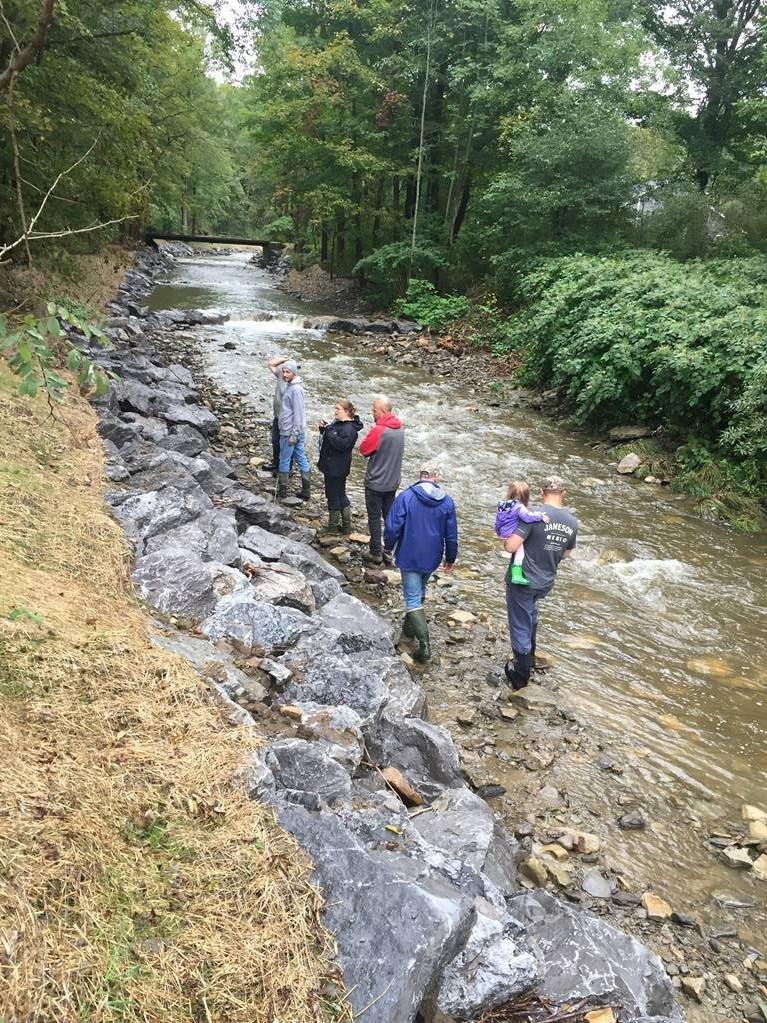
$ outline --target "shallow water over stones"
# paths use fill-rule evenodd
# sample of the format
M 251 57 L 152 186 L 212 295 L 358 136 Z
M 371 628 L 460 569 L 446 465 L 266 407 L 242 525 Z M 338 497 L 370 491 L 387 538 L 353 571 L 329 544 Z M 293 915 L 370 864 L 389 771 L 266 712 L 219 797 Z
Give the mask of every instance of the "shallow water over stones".
M 276 290 L 269 276 L 247 264 L 248 254 L 232 253 L 181 262 L 172 281 L 152 294 L 152 307 L 218 307 L 231 314 L 224 325 L 199 328 L 210 376 L 270 419 L 272 380 L 262 366 L 269 356 L 288 351 L 301 361 L 312 423 L 330 414 L 336 397 L 350 396 L 368 423 L 373 395 L 391 393 L 408 430 L 405 476 L 411 478 L 426 455 L 440 462 L 459 509 L 461 570 L 452 591 L 464 609 L 487 613 L 498 638 L 498 661 L 505 656 L 502 577 L 505 566 L 492 535 L 493 509 L 507 479 L 559 471 L 570 483 L 569 502 L 584 524 L 576 559 L 561 572 L 558 586 L 542 608 L 541 647 L 552 656 L 562 702 L 582 720 L 622 740 L 621 773 L 610 773 L 611 789 L 587 794 L 594 813 L 611 821 L 611 860 L 632 866 L 680 910 L 692 905 L 711 920 L 732 921 L 753 943 L 765 939 L 767 884 L 720 863 L 702 840 L 723 821 L 738 822 L 742 801 L 764 805 L 767 775 L 767 540 L 741 536 L 694 516 L 684 498 L 616 476 L 608 457 L 534 411 L 502 407 L 493 390 L 476 394 L 454 377 L 443 380 L 418 368 L 378 357 L 354 341 L 302 329 L 304 314 L 316 311 Z M 465 687 L 436 668 L 425 678 L 434 719 L 454 726 L 456 709 L 465 702 Z M 565 782 L 573 802 L 590 782 L 588 766 L 570 758 Z M 646 812 L 648 827 L 620 830 L 616 822 L 635 802 Z M 495 779 L 513 795 L 520 768 L 497 763 Z M 499 725 L 495 731 L 496 750 L 513 752 L 518 733 Z M 352 475 L 358 485 L 363 468 L 359 459 Z M 732 909 L 733 899 L 754 908 Z

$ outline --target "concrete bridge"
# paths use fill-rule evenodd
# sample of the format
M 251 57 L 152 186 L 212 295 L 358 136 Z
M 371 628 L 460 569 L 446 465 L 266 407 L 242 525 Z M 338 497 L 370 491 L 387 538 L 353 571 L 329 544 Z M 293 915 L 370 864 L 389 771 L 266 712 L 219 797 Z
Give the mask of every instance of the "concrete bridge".
M 209 236 L 161 232 L 147 229 L 143 235 L 147 244 L 152 244 L 157 241 L 182 241 L 188 243 L 212 243 L 225 245 L 248 246 L 262 247 L 264 262 L 268 263 L 279 258 L 287 243 L 268 240 L 219 236 Z

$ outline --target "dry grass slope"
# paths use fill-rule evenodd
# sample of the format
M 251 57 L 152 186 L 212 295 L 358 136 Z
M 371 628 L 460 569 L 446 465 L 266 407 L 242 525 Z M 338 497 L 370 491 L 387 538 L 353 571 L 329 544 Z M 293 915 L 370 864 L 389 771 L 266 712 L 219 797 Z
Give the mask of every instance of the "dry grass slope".
M 3 1023 L 100 1022 L 290 1023 L 347 1018 L 337 999 L 330 937 L 320 925 L 320 897 L 309 885 L 307 864 L 292 839 L 278 828 L 269 809 L 249 801 L 231 781 L 258 741 L 248 730 L 223 723 L 202 683 L 184 661 L 150 646 L 146 616 L 131 596 L 128 553 L 121 531 L 102 508 L 101 455 L 92 412 L 84 402 L 72 400 L 57 422 L 47 418 L 46 404 L 16 398 L 0 363 L 0 1001 Z

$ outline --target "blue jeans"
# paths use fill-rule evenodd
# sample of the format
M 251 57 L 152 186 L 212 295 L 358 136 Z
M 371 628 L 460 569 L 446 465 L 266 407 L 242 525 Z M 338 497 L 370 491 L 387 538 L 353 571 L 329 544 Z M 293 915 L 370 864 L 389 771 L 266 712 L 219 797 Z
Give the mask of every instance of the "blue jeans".
M 280 435 L 279 473 L 286 473 L 290 471 L 291 465 L 291 459 L 295 458 L 301 472 L 304 473 L 309 473 L 311 468 L 305 450 L 305 434 L 299 434 L 296 438 L 296 445 L 289 445 L 289 437 Z
M 402 578 L 402 587 L 405 603 L 406 611 L 412 611 L 423 607 L 426 595 L 426 589 L 430 574 L 413 571 L 408 571 L 400 570 Z

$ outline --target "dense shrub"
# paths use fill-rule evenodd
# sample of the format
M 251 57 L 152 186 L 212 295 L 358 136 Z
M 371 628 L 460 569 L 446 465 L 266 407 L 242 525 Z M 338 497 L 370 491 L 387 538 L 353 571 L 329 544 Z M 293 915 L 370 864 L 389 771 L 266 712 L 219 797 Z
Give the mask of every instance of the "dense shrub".
M 405 242 L 397 242 L 382 246 L 360 261 L 353 268 L 354 273 L 362 276 L 371 283 L 379 298 L 387 302 L 404 295 L 411 277 L 420 278 L 446 265 L 444 254 L 434 245 L 429 242 L 420 243 L 414 247 Z
M 396 303 L 397 313 L 411 318 L 428 327 L 439 330 L 463 316 L 469 311 L 470 302 L 465 296 L 457 295 L 441 296 L 430 282 L 415 278 L 410 280 L 405 298 Z

